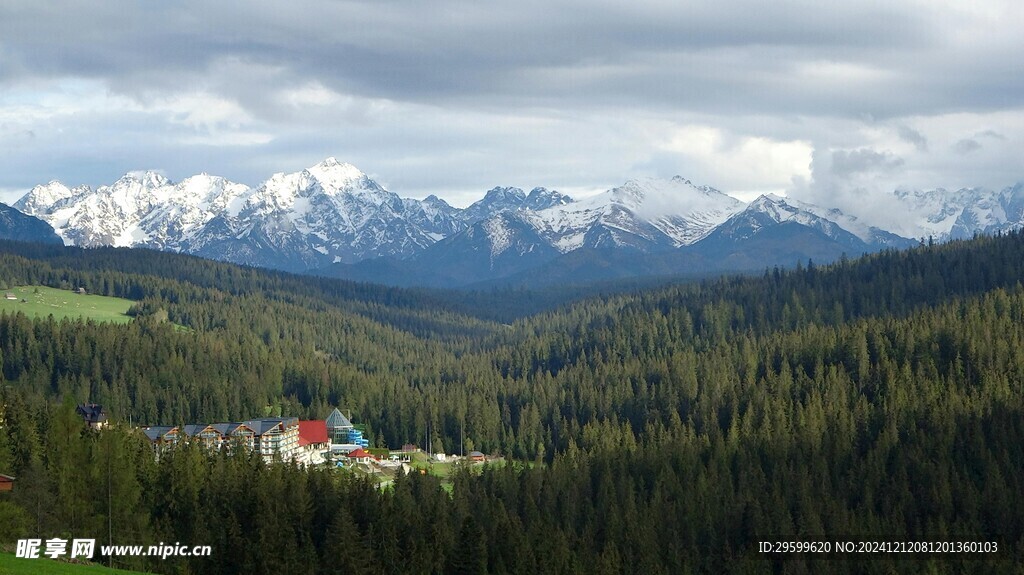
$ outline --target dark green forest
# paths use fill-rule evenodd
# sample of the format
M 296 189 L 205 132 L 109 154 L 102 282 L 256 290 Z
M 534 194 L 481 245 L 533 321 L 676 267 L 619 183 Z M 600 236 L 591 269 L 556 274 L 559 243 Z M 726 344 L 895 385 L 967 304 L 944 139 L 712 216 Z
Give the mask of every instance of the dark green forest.
M 1012 233 L 798 268 L 596 295 L 566 303 L 567 294 L 508 291 L 461 293 L 396 289 L 283 274 L 140 250 L 62 248 L 12 243 L 0 245 L 0 281 L 74 288 L 136 300 L 134 323 L 121 325 L 0 315 L 3 423 L 0 433 L 0 470 L 19 477 L 18 490 L 0 502 L 0 540 L 65 533 L 128 542 L 178 541 L 215 546 L 212 558 L 124 565 L 166 572 L 212 573 L 620 573 L 1017 572 L 1024 552 L 1024 234 Z M 521 463 L 457 475 L 451 495 L 433 477 L 402 477 L 388 490 L 332 470 L 308 470 L 185 447 L 157 460 L 130 425 L 242 419 L 270 413 L 322 418 L 333 405 L 349 410 L 378 446 L 421 443 L 430 429 L 434 443 L 454 451 L 464 429 L 466 448 L 502 454 Z M 962 541 L 998 543 L 996 554 L 866 555 L 759 554 L 760 541 Z M 88 400 L 105 404 L 118 424 L 103 434 L 84 431 L 73 404 Z

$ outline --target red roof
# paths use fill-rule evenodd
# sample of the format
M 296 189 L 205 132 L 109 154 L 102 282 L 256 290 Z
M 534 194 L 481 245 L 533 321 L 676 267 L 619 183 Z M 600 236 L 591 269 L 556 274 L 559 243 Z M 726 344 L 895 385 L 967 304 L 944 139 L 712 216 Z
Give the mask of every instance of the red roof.
M 374 458 L 374 456 L 360 447 L 353 451 L 346 456 L 351 459 Z
M 327 443 L 329 439 L 325 420 L 312 420 L 310 421 L 299 421 L 299 445 L 304 446 L 321 443 Z

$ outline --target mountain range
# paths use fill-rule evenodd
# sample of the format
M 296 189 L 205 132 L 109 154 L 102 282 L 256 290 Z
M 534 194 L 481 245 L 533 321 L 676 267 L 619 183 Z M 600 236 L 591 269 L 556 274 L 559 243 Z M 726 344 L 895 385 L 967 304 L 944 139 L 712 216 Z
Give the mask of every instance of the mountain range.
M 927 236 L 939 241 L 1024 227 L 1024 194 L 1021 183 L 998 192 L 979 188 L 960 190 L 895 190 L 890 199 L 908 215 L 898 229 L 882 229 L 867 218 L 777 195 L 764 195 L 747 204 L 709 186 L 699 186 L 683 178 L 632 180 L 598 195 L 577 200 L 540 186 L 528 192 L 514 187 L 495 187 L 467 208 L 454 207 L 434 195 L 421 200 L 404 198 L 386 189 L 352 165 L 330 158 L 298 173 L 277 173 L 255 188 L 203 173 L 175 183 L 156 172 L 130 172 L 109 186 L 71 188 L 57 181 L 34 187 L 12 207 L 42 220 L 67 244 L 89 247 L 105 245 L 150 248 L 191 254 L 248 265 L 399 285 L 458 286 L 510 283 L 537 285 L 651 275 L 701 275 L 713 272 L 761 270 L 808 260 L 828 262 L 841 256 L 914 245 Z

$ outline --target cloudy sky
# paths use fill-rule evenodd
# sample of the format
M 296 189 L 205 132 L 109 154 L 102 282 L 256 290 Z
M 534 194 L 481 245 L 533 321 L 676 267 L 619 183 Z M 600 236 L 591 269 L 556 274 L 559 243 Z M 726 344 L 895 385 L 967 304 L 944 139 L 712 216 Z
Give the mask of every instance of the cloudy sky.
M 636 176 L 683 176 L 745 198 L 768 190 L 843 207 L 896 187 L 1003 187 L 1024 178 L 1024 10 L 1018 0 L 925 0 L 837 2 L 810 0 L 683 2 L 663 0 L 634 3 L 604 0 L 523 0 L 508 3 L 435 0 L 146 2 L 14 0 L 0 4 L 0 198 L 10 201 L 35 184 L 57 178 L 69 185 L 110 183 L 129 170 L 158 169 L 175 181 L 204 170 L 254 186 L 276 171 L 297 171 L 332 155 L 356 165 L 390 189 L 408 198 L 437 194 L 463 206 L 494 185 L 547 186 L 578 195 L 609 188 Z

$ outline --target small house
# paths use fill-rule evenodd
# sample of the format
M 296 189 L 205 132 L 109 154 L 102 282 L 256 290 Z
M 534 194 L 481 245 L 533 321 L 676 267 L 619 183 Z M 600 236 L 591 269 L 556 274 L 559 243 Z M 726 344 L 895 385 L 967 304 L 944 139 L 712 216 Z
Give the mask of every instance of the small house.
M 74 293 L 81 295 L 86 295 L 87 293 L 87 289 L 83 287 L 79 287 L 72 291 L 74 291 Z
M 377 459 L 374 456 L 362 448 L 361 447 L 347 454 L 347 459 L 352 463 L 363 463 L 368 464 Z
M 17 295 L 11 292 L 7 292 L 4 297 L 8 300 L 18 300 Z
M 476 451 L 471 451 L 469 454 L 469 460 L 475 463 L 480 462 L 485 462 L 485 456 L 482 452 Z
M 9 492 L 13 491 L 14 481 L 15 483 L 15 478 L 11 476 L 0 474 L 0 492 Z
M 88 427 L 95 430 L 102 429 L 108 425 L 108 419 L 107 414 L 101 405 L 93 403 L 91 404 L 81 404 L 77 406 L 76 411 L 83 419 Z

